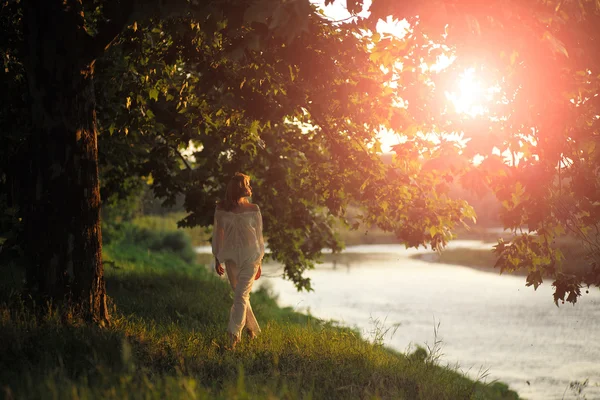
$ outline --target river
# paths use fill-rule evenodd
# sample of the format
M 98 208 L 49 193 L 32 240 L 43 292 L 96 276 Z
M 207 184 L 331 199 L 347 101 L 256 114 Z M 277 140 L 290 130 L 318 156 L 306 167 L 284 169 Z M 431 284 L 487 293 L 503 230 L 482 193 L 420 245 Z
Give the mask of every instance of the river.
M 255 288 L 265 285 L 277 296 L 279 304 L 348 326 L 355 327 L 369 339 L 386 330 L 385 345 L 401 351 L 409 351 L 417 345 L 431 347 L 439 340 L 440 363 L 453 366 L 473 378 L 483 377 L 485 382 L 498 380 L 506 383 L 526 399 L 575 399 L 575 393 L 569 389 L 570 382 L 590 380 L 582 393 L 588 400 L 600 398 L 600 291 L 592 289 L 573 306 L 567 303 L 557 308 L 553 303 L 551 286 L 546 282 L 535 291 L 530 287 L 525 287 L 525 278 L 481 271 L 465 267 L 427 262 L 410 258 L 417 250 L 397 245 L 362 245 L 349 247 L 344 251 L 353 255 L 350 263 L 325 263 L 308 272 L 314 291 L 298 293 L 290 282 L 281 279 L 281 265 L 267 264 L 263 267 L 264 275 Z M 454 241 L 450 247 L 489 248 L 489 244 L 473 241 Z

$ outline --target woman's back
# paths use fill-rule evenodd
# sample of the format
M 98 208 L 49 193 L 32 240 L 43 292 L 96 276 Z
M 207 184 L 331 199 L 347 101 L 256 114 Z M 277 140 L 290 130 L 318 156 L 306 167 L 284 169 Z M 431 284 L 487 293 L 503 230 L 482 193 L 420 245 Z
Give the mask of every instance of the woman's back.
M 215 219 L 213 237 L 213 252 L 219 260 L 225 260 L 229 259 L 239 262 L 245 261 L 249 259 L 261 259 L 264 255 L 264 244 L 262 232 L 262 218 L 259 207 L 253 204 L 248 203 L 239 205 L 232 210 L 228 211 L 218 207 L 215 212 Z

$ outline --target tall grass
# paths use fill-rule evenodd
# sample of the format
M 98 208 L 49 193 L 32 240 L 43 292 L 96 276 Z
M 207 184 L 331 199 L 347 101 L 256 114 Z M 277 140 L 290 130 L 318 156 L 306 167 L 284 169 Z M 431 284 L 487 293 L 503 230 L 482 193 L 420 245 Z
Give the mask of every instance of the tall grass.
M 0 307 L 0 387 L 5 398 L 78 399 L 91 398 L 124 399 L 162 399 L 166 398 L 231 399 L 279 398 L 292 399 L 518 399 L 517 395 L 500 382 L 488 385 L 470 380 L 453 369 L 439 366 L 435 353 L 419 348 L 414 354 L 404 355 L 364 340 L 355 332 L 278 306 L 273 296 L 265 289 L 252 294 L 253 308 L 263 328 L 262 335 L 250 342 L 246 337 L 234 351 L 227 350 L 225 329 L 232 298 L 228 284 L 202 265 L 187 262 L 172 251 L 154 251 L 121 240 L 105 246 L 107 290 L 111 298 L 112 324 L 107 329 L 84 324 L 67 311 L 35 304 L 16 295 L 5 297 Z

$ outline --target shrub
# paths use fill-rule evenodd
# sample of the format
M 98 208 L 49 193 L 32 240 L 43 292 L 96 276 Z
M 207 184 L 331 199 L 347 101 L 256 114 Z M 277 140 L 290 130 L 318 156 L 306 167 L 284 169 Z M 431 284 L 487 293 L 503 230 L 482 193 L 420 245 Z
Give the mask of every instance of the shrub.
M 160 232 L 155 239 L 149 246 L 150 249 L 157 251 L 170 251 L 176 254 L 186 261 L 190 262 L 194 262 L 195 254 L 189 236 L 180 231 L 176 231 L 172 232 Z

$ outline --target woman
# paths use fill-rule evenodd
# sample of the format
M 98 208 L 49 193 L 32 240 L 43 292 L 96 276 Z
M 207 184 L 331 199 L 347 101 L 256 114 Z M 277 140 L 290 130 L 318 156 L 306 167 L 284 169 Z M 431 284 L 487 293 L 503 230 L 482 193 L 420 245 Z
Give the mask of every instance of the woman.
M 249 202 L 247 198 L 252 195 L 249 176 L 237 172 L 227 185 L 225 199 L 217 204 L 215 212 L 213 229 L 212 250 L 215 260 L 215 270 L 221 277 L 226 270 L 232 288 L 234 292 L 234 301 L 230 313 L 228 331 L 231 347 L 234 348 L 241 338 L 241 331 L 245 327 L 250 338 L 254 338 L 260 332 L 260 328 L 253 313 L 249 300 L 250 292 L 254 281 L 261 276 L 261 264 L 264 253 L 264 243 L 262 231 L 262 217 L 258 206 Z M 225 263 L 225 270 L 221 264 Z

